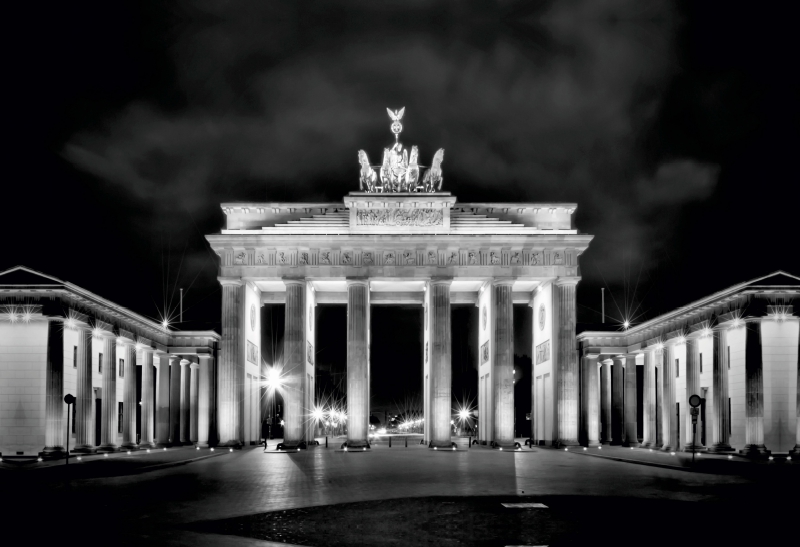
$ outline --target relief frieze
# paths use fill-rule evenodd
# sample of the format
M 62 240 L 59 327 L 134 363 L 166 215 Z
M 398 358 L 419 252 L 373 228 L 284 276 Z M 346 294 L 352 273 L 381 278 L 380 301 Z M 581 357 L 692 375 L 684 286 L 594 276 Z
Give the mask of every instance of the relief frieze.
M 419 208 L 417 209 L 359 209 L 356 213 L 356 224 L 362 226 L 442 226 L 444 222 L 444 214 L 442 209 L 438 209 Z

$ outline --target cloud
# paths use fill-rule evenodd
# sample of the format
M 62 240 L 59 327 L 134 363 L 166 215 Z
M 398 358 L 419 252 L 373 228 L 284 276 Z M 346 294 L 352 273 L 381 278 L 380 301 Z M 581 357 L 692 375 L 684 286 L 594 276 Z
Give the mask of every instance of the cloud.
M 338 199 L 357 187 L 357 149 L 365 149 L 374 163 L 392 140 L 385 108 L 406 106 L 402 142 L 419 145 L 422 162 L 429 161 L 437 147 L 445 147 L 445 187 L 464 201 L 485 199 L 578 201 L 580 230 L 598 235 L 594 245 L 605 252 L 590 255 L 600 268 L 612 268 L 622 249 L 646 259 L 652 240 L 666 237 L 663 228 L 641 212 L 660 206 L 675 206 L 710 195 L 716 176 L 715 168 L 689 158 L 663 161 L 652 172 L 638 147 L 643 134 L 652 126 L 665 85 L 675 72 L 673 34 L 678 23 L 671 2 L 649 2 L 646 9 L 633 0 L 595 1 L 559 2 L 512 24 L 498 15 L 473 20 L 459 12 L 447 13 L 448 3 L 393 5 L 392 18 L 370 11 L 372 3 L 344 2 L 342 8 L 360 6 L 358 17 L 309 18 L 290 3 L 205 3 L 202 9 L 206 16 L 185 22 L 168 50 L 186 106 L 177 111 L 142 99 L 134 100 L 102 127 L 85 127 L 64 145 L 63 155 L 77 166 L 114 186 L 129 199 L 152 204 L 152 230 L 174 229 L 190 215 L 200 220 L 219 213 L 220 201 Z M 185 17 L 200 9 L 195 4 Z

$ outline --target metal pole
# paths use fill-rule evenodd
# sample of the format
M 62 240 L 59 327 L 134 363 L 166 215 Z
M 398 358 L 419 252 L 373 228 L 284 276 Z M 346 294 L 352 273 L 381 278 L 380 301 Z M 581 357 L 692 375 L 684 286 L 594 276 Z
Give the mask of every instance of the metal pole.
M 605 323 L 605 309 L 604 288 L 601 288 L 601 296 L 602 316 L 602 323 Z
M 693 419 L 693 432 L 692 453 L 693 456 L 692 461 L 693 466 L 695 461 L 696 443 L 696 419 Z M 695 418 L 694 415 L 693 418 Z
M 65 465 L 68 465 L 69 461 L 69 448 L 70 426 L 70 416 L 71 414 L 70 409 L 70 405 L 68 404 L 67 420 L 66 443 L 66 461 Z
M 180 288 L 180 309 L 179 320 L 182 324 L 182 320 L 183 296 L 183 290 L 184 289 Z

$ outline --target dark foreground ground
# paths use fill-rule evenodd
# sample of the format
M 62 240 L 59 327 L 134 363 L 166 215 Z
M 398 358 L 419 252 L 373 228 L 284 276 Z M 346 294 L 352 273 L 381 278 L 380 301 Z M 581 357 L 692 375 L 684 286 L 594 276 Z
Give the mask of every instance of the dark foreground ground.
M 576 545 L 630 542 L 663 545 L 699 542 L 723 545 L 794 545 L 800 525 L 796 500 L 800 492 L 799 465 L 787 462 L 777 465 L 729 466 L 716 475 L 709 467 L 700 472 L 636 464 L 541 448 L 516 453 L 481 450 L 434 453 L 420 447 L 379 449 L 357 454 L 321 449 L 295 454 L 265 453 L 257 448 L 219 454 L 183 448 L 167 454 L 145 454 L 74 465 L 24 470 L 0 469 L 0 510 L 9 545 L 28 543 L 143 545 L 278 545 L 282 543 L 313 546 L 376 545 Z M 501 503 L 542 502 L 547 508 L 506 508 Z

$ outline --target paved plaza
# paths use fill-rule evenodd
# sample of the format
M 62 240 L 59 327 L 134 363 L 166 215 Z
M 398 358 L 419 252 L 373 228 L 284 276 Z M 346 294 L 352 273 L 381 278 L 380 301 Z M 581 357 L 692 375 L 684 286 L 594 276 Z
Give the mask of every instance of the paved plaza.
M 635 464 L 561 450 L 540 448 L 501 452 L 484 448 L 432 451 L 418 445 L 403 446 L 379 444 L 369 452 L 344 452 L 331 445 L 297 453 L 280 453 L 254 446 L 235 451 L 183 448 L 161 453 L 121 455 L 92 463 L 89 459 L 73 465 L 17 471 L 4 464 L 0 474 L 3 491 L 13 491 L 19 502 L 4 510 L 21 510 L 20 519 L 35 511 L 48 511 L 48 527 L 39 531 L 44 535 L 58 534 L 61 529 L 76 530 L 75 525 L 90 511 L 93 524 L 84 531 L 91 536 L 98 532 L 113 534 L 115 544 L 152 543 L 170 545 L 268 545 L 272 543 L 244 537 L 191 531 L 191 523 L 333 504 L 435 496 L 468 497 L 497 496 L 558 504 L 558 499 L 587 500 L 603 504 L 603 500 L 705 502 L 690 505 L 700 511 L 705 507 L 739 507 L 753 499 L 773 499 L 768 518 L 777 524 L 762 530 L 768 524 L 762 520 L 757 525 L 763 537 L 780 532 L 781 519 L 793 507 L 777 500 L 791 498 L 797 490 L 795 466 L 792 462 L 774 462 L 776 466 L 743 463 L 750 469 L 762 469 L 763 474 L 713 474 Z M 615 515 L 606 533 L 618 535 L 625 515 Z M 752 533 L 754 523 L 729 522 L 726 527 L 743 525 L 742 533 Z M 118 466 L 115 473 L 101 470 L 115 461 Z M 330 544 L 322 537 L 308 545 Z M 98 477 L 93 477 L 90 466 L 96 466 Z M 415 524 L 408 521 L 407 528 L 413 532 Z M 658 523 L 658 514 L 652 514 L 653 523 Z M 631 522 L 639 529 L 643 522 Z

